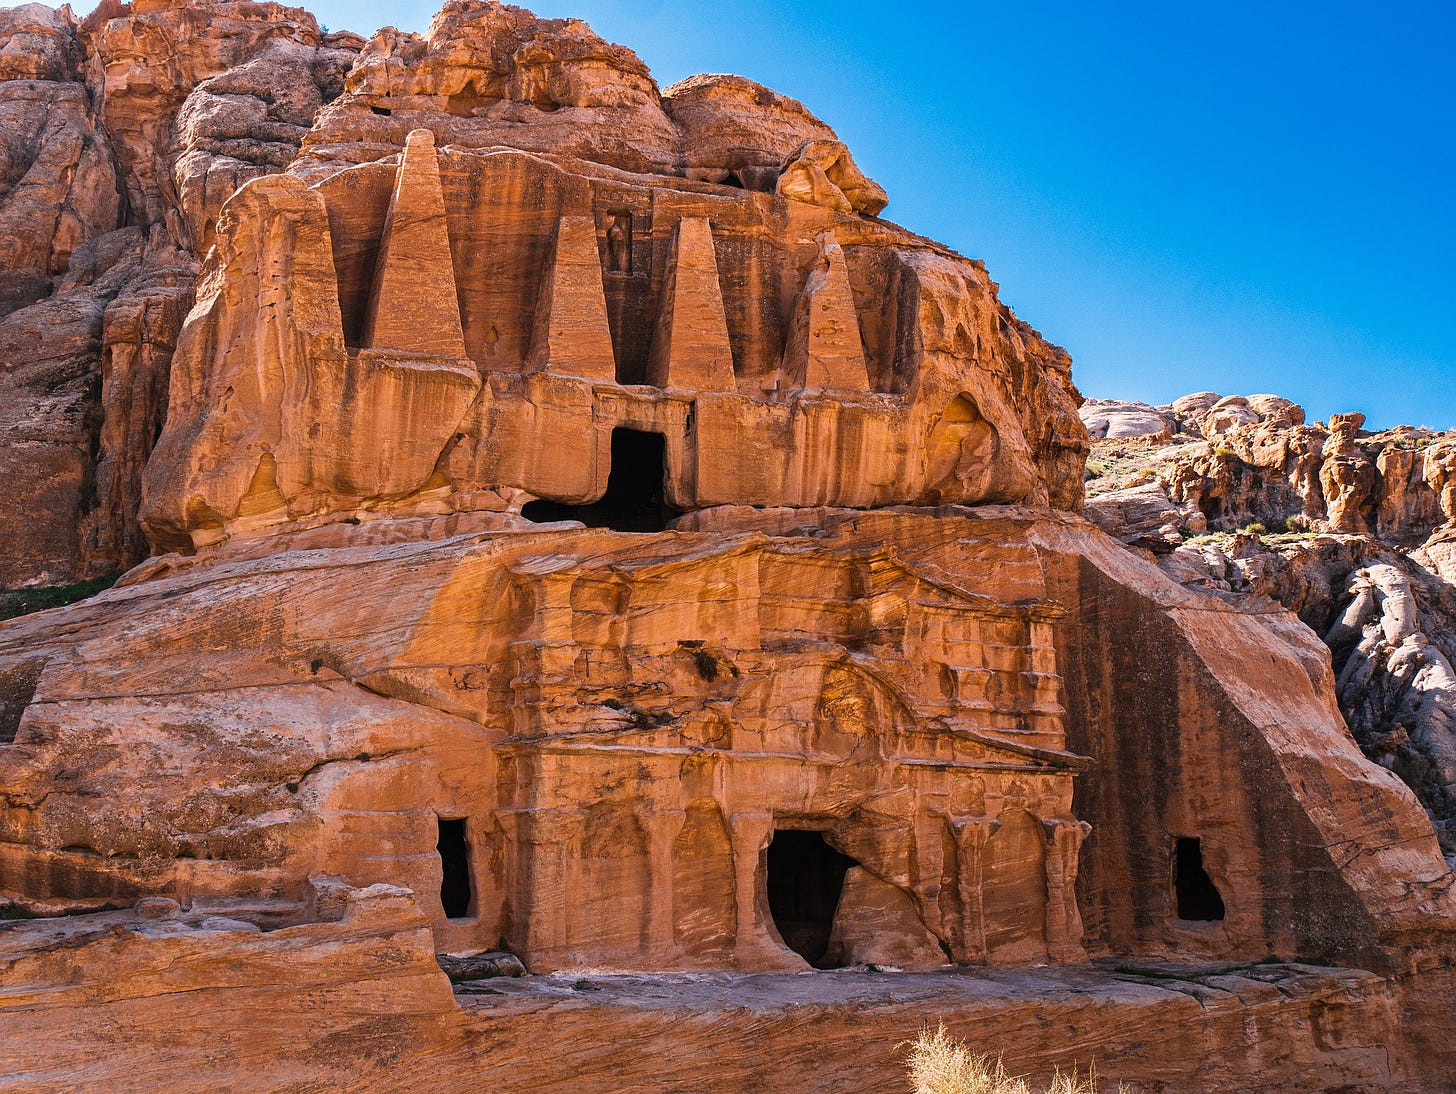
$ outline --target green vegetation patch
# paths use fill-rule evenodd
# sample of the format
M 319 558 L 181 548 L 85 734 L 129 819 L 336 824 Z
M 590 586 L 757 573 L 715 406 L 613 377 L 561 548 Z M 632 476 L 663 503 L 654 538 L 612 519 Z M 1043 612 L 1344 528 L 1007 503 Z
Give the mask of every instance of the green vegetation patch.
M 89 598 L 112 587 L 122 575 L 117 573 L 65 586 L 43 587 L 12 590 L 0 590 L 0 620 L 8 620 L 32 613 L 75 603 Z

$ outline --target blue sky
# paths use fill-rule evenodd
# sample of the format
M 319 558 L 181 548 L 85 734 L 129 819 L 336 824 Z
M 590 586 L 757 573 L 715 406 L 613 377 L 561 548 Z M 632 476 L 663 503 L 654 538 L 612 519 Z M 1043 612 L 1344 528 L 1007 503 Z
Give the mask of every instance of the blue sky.
M 634 48 L 664 86 L 701 70 L 738 72 L 800 99 L 838 130 L 862 166 L 891 193 L 887 217 L 985 261 L 1017 314 L 1073 353 L 1075 377 L 1086 395 L 1165 401 L 1190 391 L 1277 392 L 1302 402 L 1315 417 L 1358 408 L 1378 427 L 1404 422 L 1456 427 L 1456 2 L 1425 0 L 1193 4 L 1030 0 L 827 4 L 820 0 L 538 0 L 539 15 L 584 17 L 603 36 Z M 424 30 L 434 3 L 311 1 L 322 23 L 367 34 L 381 24 Z

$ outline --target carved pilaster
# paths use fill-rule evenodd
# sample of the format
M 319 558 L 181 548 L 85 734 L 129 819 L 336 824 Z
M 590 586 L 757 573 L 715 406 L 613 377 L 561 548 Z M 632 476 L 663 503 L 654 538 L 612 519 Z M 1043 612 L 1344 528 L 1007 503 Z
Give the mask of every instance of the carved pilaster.
M 1048 891 L 1046 934 L 1049 957 L 1061 963 L 1075 963 L 1085 960 L 1086 956 L 1082 943 L 1083 927 L 1075 891 L 1081 845 L 1092 830 L 1086 822 L 1072 820 L 1043 821 L 1047 844 L 1046 871 Z
M 956 956 L 957 961 L 967 963 L 986 963 L 988 955 L 983 905 L 984 883 L 984 855 L 987 842 L 1001 826 L 1001 821 L 987 818 L 952 820 L 951 827 L 956 842 L 958 891 L 961 909 L 960 942 Z
M 733 852 L 735 928 L 735 960 L 740 967 L 756 970 L 779 968 L 800 969 L 805 967 L 803 961 L 787 951 L 770 937 L 759 911 L 759 866 L 761 857 L 772 837 L 773 819 L 771 815 L 758 813 L 735 813 L 727 817 Z
M 669 964 L 676 955 L 674 935 L 674 899 L 675 889 L 673 865 L 674 844 L 686 821 L 686 811 L 663 811 L 642 816 L 648 844 L 650 887 L 648 939 L 652 964 Z
M 569 924 L 567 912 L 570 903 L 568 861 L 579 837 L 582 821 L 581 815 L 573 811 L 534 810 L 520 815 L 517 826 L 519 863 L 518 916 L 514 939 L 532 969 L 553 967 L 569 945 Z

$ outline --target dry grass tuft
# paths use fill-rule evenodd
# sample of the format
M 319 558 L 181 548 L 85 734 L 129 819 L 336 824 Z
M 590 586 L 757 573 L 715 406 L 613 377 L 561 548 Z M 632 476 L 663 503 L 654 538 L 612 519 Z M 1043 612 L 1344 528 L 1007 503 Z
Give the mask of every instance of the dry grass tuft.
M 1009 1076 L 1000 1057 L 987 1054 L 976 1054 L 949 1035 L 943 1024 L 933 1031 L 926 1027 L 910 1047 L 907 1066 L 916 1094 L 1098 1094 L 1098 1084 L 1093 1070 L 1082 1076 L 1074 1069 L 1069 1073 L 1057 1070 L 1050 1086 L 1035 1091 L 1025 1078 Z

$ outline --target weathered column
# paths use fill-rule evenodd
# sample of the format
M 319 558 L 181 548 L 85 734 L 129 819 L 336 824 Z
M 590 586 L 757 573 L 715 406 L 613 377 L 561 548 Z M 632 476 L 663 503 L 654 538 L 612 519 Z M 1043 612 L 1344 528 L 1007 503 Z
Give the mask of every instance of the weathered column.
M 733 853 L 735 918 L 735 965 L 744 970 L 765 971 L 777 969 L 800 970 L 806 967 L 804 962 L 770 937 L 759 915 L 759 866 L 761 855 L 772 837 L 773 821 L 772 815 L 757 813 L 735 813 L 727 817 Z
M 677 953 L 674 935 L 674 916 L 675 884 L 673 864 L 674 844 L 685 823 L 686 813 L 682 810 L 648 813 L 642 817 L 647 836 L 649 860 L 649 919 L 647 932 L 650 964 L 659 967 L 669 967 L 674 963 Z
M 988 959 L 983 901 L 984 883 L 984 853 L 986 844 L 1000 826 L 1001 821 L 987 818 L 969 818 L 951 821 L 951 828 L 956 840 L 958 892 L 961 907 L 960 944 L 955 960 L 967 963 L 985 963 Z
M 948 933 L 958 937 L 960 926 L 958 922 L 946 922 L 941 905 L 941 895 L 946 873 L 944 835 L 949 819 L 944 813 L 920 810 L 913 819 L 913 841 L 910 868 L 911 883 L 926 927 L 939 938 Z
M 516 877 L 519 890 L 511 895 L 521 917 L 515 932 L 522 958 L 533 971 L 546 971 L 559 966 L 569 943 L 570 926 L 567 914 L 569 899 L 568 858 L 578 840 L 582 817 L 575 811 L 533 810 L 517 814 L 517 853 L 522 857 Z
M 1046 934 L 1049 955 L 1053 960 L 1064 963 L 1079 963 L 1087 958 L 1082 944 L 1083 926 L 1076 899 L 1075 886 L 1078 871 L 1080 847 L 1092 828 L 1088 823 L 1074 820 L 1042 821 L 1047 843 L 1047 854 L 1045 862 L 1048 891 Z

